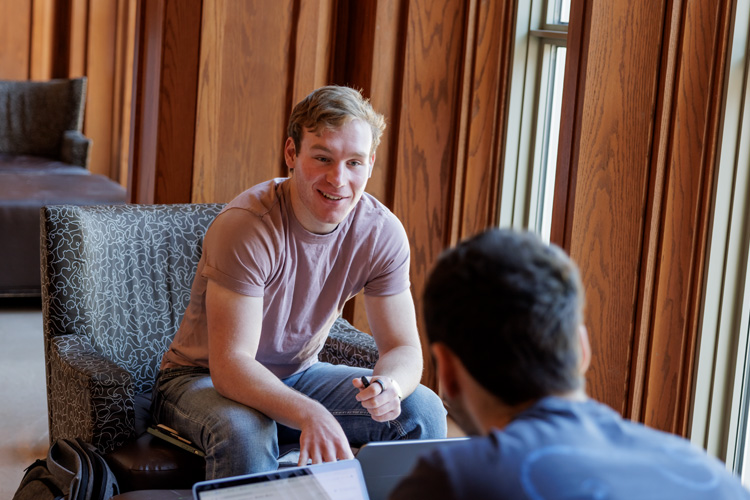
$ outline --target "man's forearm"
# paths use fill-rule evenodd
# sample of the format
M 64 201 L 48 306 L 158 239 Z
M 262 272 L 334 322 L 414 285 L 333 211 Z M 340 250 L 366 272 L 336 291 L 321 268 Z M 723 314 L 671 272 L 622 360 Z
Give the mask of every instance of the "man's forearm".
M 259 362 L 251 358 L 227 361 L 221 369 L 212 370 L 212 377 L 216 390 L 223 396 L 260 411 L 275 421 L 292 428 L 301 429 L 303 423 L 312 418 L 315 413 L 326 410 L 318 402 L 287 386 Z

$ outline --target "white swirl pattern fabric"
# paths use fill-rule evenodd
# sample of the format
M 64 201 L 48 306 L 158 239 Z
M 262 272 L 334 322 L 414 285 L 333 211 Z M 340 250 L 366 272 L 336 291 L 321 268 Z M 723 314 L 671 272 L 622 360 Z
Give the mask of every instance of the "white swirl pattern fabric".
M 52 206 L 41 208 L 42 292 L 50 440 L 79 437 L 94 444 L 101 452 L 109 452 L 135 436 L 135 397 L 152 389 L 161 358 L 175 334 L 187 305 L 205 231 L 224 205 L 218 204 L 178 204 L 174 205 Z M 333 326 L 320 360 L 371 368 L 377 360 L 377 349 L 373 339 L 339 318 Z

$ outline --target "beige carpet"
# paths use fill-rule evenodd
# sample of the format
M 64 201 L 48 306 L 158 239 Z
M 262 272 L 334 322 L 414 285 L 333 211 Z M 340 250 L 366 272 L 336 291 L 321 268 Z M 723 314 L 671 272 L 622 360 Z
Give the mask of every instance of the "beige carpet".
M 0 299 L 0 406 L 0 500 L 11 499 L 24 473 L 24 469 L 38 458 L 44 458 L 49 445 L 48 435 L 41 309 L 37 300 Z

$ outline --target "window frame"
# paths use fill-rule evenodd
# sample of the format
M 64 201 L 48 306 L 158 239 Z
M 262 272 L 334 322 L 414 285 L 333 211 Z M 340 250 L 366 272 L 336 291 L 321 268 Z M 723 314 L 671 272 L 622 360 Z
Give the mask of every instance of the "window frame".
M 744 485 L 750 484 L 750 437 L 747 432 L 750 403 L 750 372 L 748 362 L 750 355 L 750 238 L 750 124 L 750 0 L 738 0 L 724 107 L 722 139 L 719 151 L 718 171 L 714 185 L 710 245 L 706 264 L 699 344 L 697 353 L 690 434 L 690 440 L 725 462 L 728 469 L 742 476 Z M 743 463 L 743 454 L 749 457 Z
M 505 141 L 505 152 L 497 219 L 500 226 L 534 230 L 549 242 L 550 228 L 541 229 L 551 224 L 552 203 L 547 209 L 549 214 L 544 223 L 544 200 L 540 199 L 542 181 L 546 184 L 545 191 L 551 196 L 554 192 L 554 175 L 542 177 L 547 172 L 544 166 L 550 156 L 546 139 L 554 125 L 551 120 L 554 84 L 551 79 L 554 75 L 551 61 L 557 62 L 554 52 L 558 47 L 566 47 L 568 24 L 554 24 L 549 16 L 555 8 L 559 8 L 563 0 L 534 0 L 518 4 L 509 96 L 508 123 Z M 559 70 L 564 76 L 564 62 Z M 555 150 L 553 154 L 555 165 L 557 155 Z M 558 115 L 556 125 L 560 124 Z

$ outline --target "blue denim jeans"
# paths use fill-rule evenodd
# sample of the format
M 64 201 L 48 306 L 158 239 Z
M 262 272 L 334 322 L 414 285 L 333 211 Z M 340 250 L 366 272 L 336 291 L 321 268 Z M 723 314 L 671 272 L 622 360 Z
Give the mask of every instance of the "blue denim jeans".
M 177 430 L 206 453 L 206 480 L 278 469 L 279 444 L 293 443 L 299 439 L 299 431 L 276 423 L 261 412 L 221 396 L 214 388 L 209 374 L 205 369 L 187 367 L 167 370 L 160 374 L 153 392 L 152 412 L 155 420 Z M 359 447 L 370 441 L 444 438 L 447 432 L 446 412 L 439 397 L 429 389 L 421 385 L 403 401 L 401 415 L 392 421 L 384 423 L 376 422 L 354 397 L 358 391 L 352 384 L 352 379 L 372 374 L 372 370 L 319 362 L 306 370 L 282 380 L 288 386 L 318 401 L 326 407 L 339 422 L 353 447 Z

